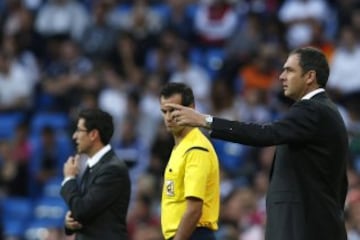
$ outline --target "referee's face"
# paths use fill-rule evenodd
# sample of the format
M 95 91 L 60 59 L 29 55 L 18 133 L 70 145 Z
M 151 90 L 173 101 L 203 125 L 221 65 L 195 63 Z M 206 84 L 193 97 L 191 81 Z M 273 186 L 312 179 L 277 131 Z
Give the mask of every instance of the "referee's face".
M 182 130 L 184 127 L 180 126 L 176 123 L 176 119 L 170 114 L 175 110 L 174 108 L 166 107 L 165 105 L 169 103 L 180 104 L 181 106 L 182 102 L 182 98 L 180 94 L 175 94 L 171 96 L 167 98 L 166 99 L 163 95 L 160 100 L 161 109 L 165 125 L 168 131 L 175 133 Z

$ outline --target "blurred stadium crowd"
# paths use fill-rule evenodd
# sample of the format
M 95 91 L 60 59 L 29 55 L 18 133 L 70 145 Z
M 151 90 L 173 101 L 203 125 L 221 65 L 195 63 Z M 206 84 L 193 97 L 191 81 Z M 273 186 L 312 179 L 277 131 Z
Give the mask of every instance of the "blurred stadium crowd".
M 133 186 L 132 199 L 128 215 L 128 229 L 132 240 L 162 240 L 159 223 L 162 172 L 174 142 L 162 124 L 158 93 L 163 84 L 170 81 L 185 82 L 193 88 L 198 110 L 235 120 L 263 122 L 274 120 L 281 116 L 291 102 L 283 97 L 277 76 L 289 51 L 300 46 L 313 45 L 325 52 L 332 67 L 327 91 L 339 106 L 345 120 L 350 140 L 348 177 L 350 186 L 346 206 L 346 215 L 349 240 L 360 240 L 360 73 L 360 1 L 353 0 L 77 0 L 0 0 L 0 208 L 2 239 L 50 240 L 73 239 L 63 235 L 63 218 L 67 208 L 59 196 L 59 187 L 62 180 L 62 167 L 68 156 L 74 153 L 74 145 L 71 138 L 76 115 L 80 109 L 100 107 L 112 114 L 117 128 L 112 145 L 129 166 Z M 219 240 L 261 240 L 266 219 L 264 200 L 274 148 L 256 148 L 216 140 L 212 140 L 219 156 L 221 168 L 221 203 L 220 228 L 216 235 Z

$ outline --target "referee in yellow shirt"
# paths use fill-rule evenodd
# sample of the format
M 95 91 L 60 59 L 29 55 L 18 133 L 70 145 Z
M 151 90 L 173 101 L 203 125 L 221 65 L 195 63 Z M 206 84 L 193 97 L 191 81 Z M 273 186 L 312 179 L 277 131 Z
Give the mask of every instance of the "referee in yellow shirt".
M 219 215 L 220 195 L 220 187 L 218 158 L 212 145 L 208 139 L 198 128 L 178 126 L 176 123 L 176 118 L 172 119 L 170 115 L 174 109 L 167 106 L 168 103 L 175 103 L 190 107 L 194 107 L 194 96 L 192 90 L 187 85 L 180 83 L 168 83 L 162 90 L 160 94 L 160 99 L 161 109 L 166 127 L 173 135 L 175 142 L 169 161 L 165 170 L 161 206 L 161 223 L 163 235 L 166 240 L 215 240 L 215 236 L 214 232 L 219 228 L 217 224 Z

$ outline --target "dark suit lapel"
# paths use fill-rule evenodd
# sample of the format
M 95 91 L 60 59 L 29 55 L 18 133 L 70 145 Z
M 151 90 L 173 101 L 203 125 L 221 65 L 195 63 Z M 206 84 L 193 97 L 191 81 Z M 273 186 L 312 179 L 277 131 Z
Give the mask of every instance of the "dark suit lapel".
M 269 180 L 270 182 L 273 174 L 275 162 L 277 150 L 277 147 L 276 147 L 272 162 L 269 174 Z
M 90 168 L 87 166 L 81 178 L 80 185 L 81 194 L 82 193 L 84 193 L 86 188 L 89 176 Z
M 321 102 L 327 100 L 325 99 L 329 99 L 326 93 L 327 92 L 322 92 L 313 96 L 310 100 L 318 101 Z M 275 151 L 273 159 L 270 170 L 269 175 L 269 179 L 271 182 L 271 180 L 274 170 L 276 162 L 276 156 L 280 148 L 280 146 L 277 146 Z
M 105 154 L 96 165 L 91 168 L 90 168 L 87 181 L 86 186 L 90 185 L 93 181 L 95 177 L 104 164 L 106 164 L 114 155 L 114 154 L 113 150 L 111 150 Z

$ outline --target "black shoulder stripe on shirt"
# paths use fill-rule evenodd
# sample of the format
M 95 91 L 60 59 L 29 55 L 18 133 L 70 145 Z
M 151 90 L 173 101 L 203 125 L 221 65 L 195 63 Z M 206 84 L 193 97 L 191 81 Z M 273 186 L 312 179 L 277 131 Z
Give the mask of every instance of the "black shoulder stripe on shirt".
M 199 150 L 207 152 L 209 152 L 209 150 L 205 148 L 199 146 L 195 146 L 190 148 L 184 153 L 184 155 L 193 150 Z

